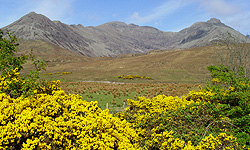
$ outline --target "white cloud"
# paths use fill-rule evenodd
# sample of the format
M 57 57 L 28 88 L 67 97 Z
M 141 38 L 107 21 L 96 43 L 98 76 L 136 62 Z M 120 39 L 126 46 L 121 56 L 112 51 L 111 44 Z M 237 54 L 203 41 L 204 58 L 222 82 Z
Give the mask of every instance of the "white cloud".
M 27 3 L 28 9 L 31 11 L 35 11 L 36 13 L 40 13 L 48 17 L 53 20 L 65 20 L 65 16 L 70 16 L 73 12 L 72 8 L 72 4 L 74 0 L 28 0 Z
M 250 34 L 250 30 L 249 26 L 250 22 L 249 17 L 250 19 L 250 11 L 242 13 L 238 13 L 231 16 L 225 17 L 223 19 L 226 24 L 232 27 L 236 30 L 239 31 L 244 34 Z
M 141 24 L 143 24 L 151 22 L 161 18 L 169 15 L 184 6 L 187 3 L 183 3 L 185 2 L 181 0 L 168 0 L 167 2 L 162 5 L 155 8 L 149 13 L 151 14 L 145 15 L 143 16 L 138 13 L 140 12 L 134 12 L 128 19 L 130 23 Z
M 140 23 L 146 22 L 147 18 L 145 17 L 141 17 L 138 12 L 134 12 L 129 18 L 130 22 L 137 23 L 135 22 Z
M 195 1 L 200 3 L 200 7 L 204 9 L 207 14 L 211 17 L 215 17 L 221 19 L 225 24 L 230 26 L 234 28 L 235 30 L 239 31 L 244 34 L 246 34 L 250 31 L 249 29 L 250 19 L 249 21 L 250 15 L 250 10 L 247 8 L 246 10 L 245 7 L 248 7 L 250 5 L 250 1 L 244 1 L 243 5 L 241 2 L 237 1 L 217 0 L 208 0 L 210 1 L 204 0 L 197 0 Z
M 199 0 L 200 2 L 201 7 L 204 7 L 208 13 L 210 13 L 212 15 L 224 16 L 228 16 L 236 13 L 240 10 L 239 9 L 237 5 L 238 4 L 232 3 L 230 3 L 224 0 Z

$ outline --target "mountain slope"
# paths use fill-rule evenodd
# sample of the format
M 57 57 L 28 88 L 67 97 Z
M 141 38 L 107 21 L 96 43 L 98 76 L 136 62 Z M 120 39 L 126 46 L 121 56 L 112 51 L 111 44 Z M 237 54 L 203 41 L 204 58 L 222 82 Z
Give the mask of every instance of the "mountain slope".
M 18 38 L 27 39 L 38 40 L 36 39 L 44 40 L 44 41 L 52 43 L 66 49 L 80 53 L 87 55 L 91 53 L 86 49 L 84 48 L 89 45 L 88 44 L 89 40 L 83 37 L 75 32 L 65 24 L 62 23 L 58 21 L 59 22 L 54 22 L 42 15 L 32 12 L 24 16 L 15 22 L 3 28 L 3 30 L 7 29 L 15 34 Z M 79 39 L 78 41 L 75 39 Z M 84 51 L 84 53 L 81 52 Z
M 143 55 L 134 56 L 127 54 L 122 57 L 89 57 L 85 61 L 79 62 L 57 63 L 59 62 L 48 62 L 47 73 L 51 73 L 60 72 L 63 70 L 67 72 L 71 72 L 71 74 L 63 76 L 44 76 L 44 78 L 51 78 L 67 80 L 72 81 L 101 81 L 124 82 L 138 82 L 136 81 L 128 80 L 122 80 L 117 77 L 119 75 L 138 75 L 151 77 L 155 80 L 137 80 L 140 82 L 188 82 L 190 83 L 205 82 L 208 77 L 208 72 L 206 69 L 207 66 L 211 65 L 214 61 L 212 56 L 215 55 L 214 48 L 210 46 L 204 47 L 199 47 L 182 50 L 178 50 L 172 51 L 164 50 L 155 52 L 151 52 Z
M 158 50 L 169 49 L 198 47 L 207 45 L 215 39 L 223 37 L 228 32 L 239 37 L 246 38 L 243 35 L 231 28 L 220 22 L 220 20 L 213 18 L 206 22 L 201 22 L 195 23 L 191 26 L 178 32 L 164 32 L 152 27 L 144 26 L 140 26 L 132 24 L 128 24 L 121 22 L 110 22 L 94 27 L 85 27 L 81 25 L 67 25 L 58 21 L 52 21 L 48 18 L 40 14 L 36 14 L 35 12 L 31 12 L 13 23 L 3 28 L 3 30 L 7 29 L 16 34 L 18 38 L 38 40 L 37 39 L 46 41 L 66 49 L 88 56 L 116 56 L 120 54 L 135 53 L 147 52 L 151 50 Z M 247 42 L 250 42 L 249 38 Z

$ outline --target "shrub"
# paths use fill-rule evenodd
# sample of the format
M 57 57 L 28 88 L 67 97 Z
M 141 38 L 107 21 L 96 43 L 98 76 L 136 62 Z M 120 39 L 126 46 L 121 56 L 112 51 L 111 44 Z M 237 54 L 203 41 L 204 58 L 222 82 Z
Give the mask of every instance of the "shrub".
M 6 32 L 5 36 L 4 38 L 4 34 L 2 30 L 0 30 L 0 62 L 1 80 L 1 84 L 0 86 L 7 88 L 5 89 L 4 89 L 0 87 L 0 92 L 4 92 L 12 97 L 19 97 L 20 95 L 27 96 L 31 95 L 33 92 L 33 90 L 37 89 L 40 84 L 37 82 L 39 77 L 38 75 L 42 69 L 45 69 L 45 63 L 39 60 L 36 60 L 34 55 L 32 55 L 32 50 L 30 54 L 26 55 L 21 54 L 17 54 L 18 50 L 17 46 L 20 44 L 16 43 L 17 39 L 15 35 L 13 35 L 13 33 Z M 19 77 L 19 71 L 23 69 L 23 64 L 25 64 L 28 60 L 32 61 L 33 66 L 34 65 L 35 69 L 31 70 L 29 74 L 23 77 Z
M 6 39 L 5 37 L 4 39 L 4 34 L 2 30 L 0 30 L 0 59 L 1 57 L 0 64 L 0 71 L 2 71 L 2 74 L 6 74 L 10 71 L 16 69 L 17 67 L 19 72 L 22 68 L 23 69 L 22 65 L 27 62 L 28 56 L 28 55 L 15 56 L 18 51 L 17 46 L 20 44 L 16 43 L 17 38 L 7 31 Z
M 102 111 L 97 105 L 95 101 L 90 102 L 84 101 L 79 95 L 71 94 L 67 95 L 59 87 L 59 81 L 48 83 L 46 87 L 38 87 L 32 96 L 26 97 L 22 96 L 13 98 L 5 93 L 0 93 L 0 147 L 3 149 L 83 149 L 224 149 L 243 149 L 243 144 L 236 142 L 236 137 L 239 137 L 235 123 L 233 118 L 226 117 L 230 106 L 213 101 L 209 101 L 217 94 L 210 90 L 201 89 L 197 91 L 192 91 L 188 94 L 181 97 L 176 97 L 161 95 L 148 99 L 144 97 L 139 97 L 138 101 L 130 99 L 128 102 L 129 107 L 123 112 L 112 115 L 107 109 Z M 10 82 L 14 82 L 19 78 L 18 82 L 22 83 L 26 81 L 20 79 L 18 73 L 14 73 L 16 78 L 10 78 Z M 8 90 L 8 84 L 1 89 Z M 19 84 L 21 89 L 23 84 Z
M 245 77 L 243 68 L 241 68 L 241 71 L 236 73 L 227 68 L 228 67 L 220 66 L 211 66 L 207 68 L 209 69 L 211 73 L 213 78 L 216 79 L 216 82 L 213 80 L 207 84 L 206 89 L 208 91 L 210 91 L 215 94 L 211 97 L 211 102 L 215 104 L 220 104 L 221 106 L 226 108 L 224 111 L 224 115 L 229 118 L 232 119 L 233 125 L 234 123 L 235 128 L 233 129 L 236 134 L 237 132 L 237 141 L 242 144 L 245 144 L 250 145 L 249 140 L 250 142 L 250 81 L 249 79 Z
M 151 99 L 148 99 L 144 97 L 139 97 L 137 101 L 129 99 L 128 102 L 129 107 L 125 109 L 125 112 L 115 114 L 121 118 L 124 119 L 133 124 L 140 138 L 140 146 L 144 149 L 220 149 L 228 147 L 236 149 L 242 148 L 235 140 L 234 132 L 231 131 L 231 120 L 221 115 L 220 111 L 223 111 L 224 108 L 218 106 L 210 102 L 209 100 L 214 94 L 210 92 L 206 92 L 204 89 L 200 89 L 198 92 L 191 91 L 187 96 L 177 97 L 159 95 Z
M 124 76 L 122 75 L 118 75 L 118 78 L 125 79 L 144 79 L 153 80 L 151 79 L 153 78 L 144 76 L 136 75 L 128 75 Z
M 59 81 L 53 82 L 46 87 L 37 89 L 37 90 L 33 96 L 26 97 L 22 96 L 16 98 L 12 98 L 5 93 L 0 93 L 0 148 L 3 149 L 118 149 L 138 149 L 138 136 L 131 124 L 114 116 L 107 110 L 102 111 L 97 105 L 96 101 L 89 102 L 83 101 L 79 95 L 71 94 L 67 95 L 55 85 L 59 85 Z M 17 73 L 15 79 L 11 78 L 10 82 L 14 81 L 19 77 Z M 9 86 L 3 86 L 3 89 L 7 90 Z M 25 81 L 19 80 L 20 84 Z
M 219 65 L 223 65 L 227 67 L 231 70 L 237 74 L 237 73 L 242 71 L 240 66 L 244 67 L 244 76 L 250 78 L 250 62 L 249 64 L 250 52 L 249 39 L 245 37 L 245 38 L 228 33 L 227 32 L 224 36 L 224 38 L 222 39 L 215 40 L 217 46 L 214 46 L 216 54 L 215 57 L 214 62 Z

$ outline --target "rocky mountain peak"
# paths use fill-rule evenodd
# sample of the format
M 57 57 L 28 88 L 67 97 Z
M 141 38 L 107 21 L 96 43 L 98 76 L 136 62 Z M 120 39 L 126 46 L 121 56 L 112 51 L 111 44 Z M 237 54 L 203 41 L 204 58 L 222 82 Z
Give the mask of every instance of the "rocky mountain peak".
M 45 16 L 41 14 L 38 14 L 34 12 L 32 12 L 22 17 L 13 23 L 3 28 L 3 30 L 7 29 L 17 35 L 18 38 L 29 39 L 43 39 L 40 37 L 44 37 L 45 36 L 45 32 L 50 32 L 52 27 L 53 28 L 56 27 L 55 23 Z
M 127 24 L 123 22 L 116 21 L 110 22 L 94 27 L 85 27 L 80 24 L 78 25 L 68 25 L 58 21 L 52 21 L 44 15 L 31 12 L 6 27 L 2 28 L 4 30 L 8 29 L 9 31 L 14 33 L 18 38 L 29 39 L 33 40 L 38 39 L 46 41 L 66 49 L 88 56 L 116 56 L 120 54 L 147 52 L 151 50 L 159 50 L 181 48 L 187 48 L 199 46 L 204 46 L 210 43 L 213 39 L 223 37 L 225 33 L 229 32 L 235 35 L 243 36 L 243 35 L 222 23 L 219 19 L 213 18 L 205 22 L 198 22 L 189 27 L 178 32 L 164 32 L 152 27 L 146 26 L 140 26 L 133 24 Z
M 222 22 L 218 19 L 216 18 L 212 18 L 206 22 L 216 24 L 218 24 Z
M 212 18 L 205 23 L 207 23 L 211 25 L 220 26 L 229 27 L 227 26 L 218 19 L 214 18 Z
M 79 24 L 76 26 L 83 28 L 85 27 L 81 24 Z
M 37 14 L 37 13 L 33 11 L 29 13 L 22 17 L 25 17 L 23 18 L 28 17 L 26 18 L 33 17 L 45 17 L 45 16 L 41 14 Z M 47 17 L 46 16 L 46 18 L 47 18 Z
M 50 20 L 50 19 L 45 16 L 41 14 L 38 14 L 34 12 L 30 12 L 30 13 L 20 18 L 20 19 L 13 23 L 13 24 L 18 25 L 23 25 L 21 24 L 29 25 L 27 24 L 32 25 L 38 23 L 46 23 L 52 20 Z
M 117 21 L 111 21 L 113 22 L 109 22 L 98 26 L 96 27 L 105 28 L 123 28 L 127 26 L 127 24 L 123 22 Z

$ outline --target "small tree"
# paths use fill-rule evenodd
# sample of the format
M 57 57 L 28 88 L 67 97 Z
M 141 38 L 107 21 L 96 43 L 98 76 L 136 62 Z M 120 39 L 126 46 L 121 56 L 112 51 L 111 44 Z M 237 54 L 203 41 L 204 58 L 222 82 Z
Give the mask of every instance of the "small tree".
M 27 55 L 21 54 L 18 56 L 17 57 L 17 52 L 19 51 L 17 46 L 19 45 L 17 42 L 17 37 L 8 31 L 7 30 L 6 34 L 4 38 L 4 33 L 0 28 L 0 68 L 1 74 L 5 74 L 9 72 L 11 70 L 18 68 L 18 72 L 19 71 L 23 69 L 23 64 L 24 64 L 28 61 L 26 60 L 30 60 L 34 63 L 32 63 L 35 67 L 35 72 L 33 69 L 32 74 L 33 74 L 42 70 L 43 69 L 45 69 L 45 63 L 39 60 L 37 60 L 35 59 L 35 55 L 32 55 L 32 50 L 31 53 Z
M 217 104 L 218 108 L 224 108 L 217 112 L 219 112 L 221 116 L 227 117 L 231 119 L 233 123 L 233 128 L 231 129 L 236 135 L 237 141 L 243 145 L 250 145 L 249 140 L 250 142 L 250 89 L 249 82 L 250 84 L 250 79 L 244 76 L 243 67 L 237 74 L 225 66 L 221 65 L 222 66 L 210 66 L 207 68 L 210 72 L 213 79 L 205 86 L 205 89 L 213 93 L 213 96 L 211 96 L 210 102 Z
M 245 38 L 241 38 L 238 36 L 233 35 L 229 33 L 227 33 L 224 39 L 216 40 L 216 44 L 215 48 L 217 61 L 216 65 L 223 65 L 227 67 L 234 72 L 236 72 L 237 75 L 241 70 L 243 66 L 244 70 L 245 77 L 250 78 L 250 44 L 247 44 L 249 40 L 250 39 Z
M 32 50 L 30 54 L 26 55 L 23 54 L 17 55 L 18 49 L 17 47 L 18 45 L 16 36 L 11 33 L 8 30 L 5 35 L 1 29 L 0 32 L 0 62 L 1 82 L 5 83 L 4 85 L 0 85 L 0 92 L 4 92 L 12 97 L 17 97 L 21 95 L 28 96 L 32 94 L 34 89 L 36 89 L 39 85 L 40 84 L 36 81 L 38 80 L 40 71 L 45 69 L 46 64 L 42 61 L 38 60 L 35 59 L 35 55 L 32 55 Z M 35 70 L 31 70 L 29 74 L 19 79 L 19 74 L 18 72 L 23 69 L 23 65 L 29 60 L 30 60 L 34 63 L 31 63 L 35 66 Z M 7 84 L 8 84 L 8 89 L 3 88 L 1 87 Z M 15 82 L 11 82 L 13 78 L 17 78 Z M 22 80 L 26 80 L 23 83 Z
M 18 68 L 18 72 L 19 71 L 24 68 L 21 66 L 25 63 L 28 58 L 28 55 L 15 56 L 16 52 L 18 51 L 17 46 L 20 44 L 16 43 L 17 38 L 15 37 L 17 36 L 12 36 L 12 34 L 7 31 L 6 36 L 6 38 L 4 38 L 3 34 L 4 34 L 2 30 L 0 30 L 0 67 L 0 71 L 2 71 L 2 74 L 6 74 L 7 73 L 11 70 L 13 70 L 16 68 Z

